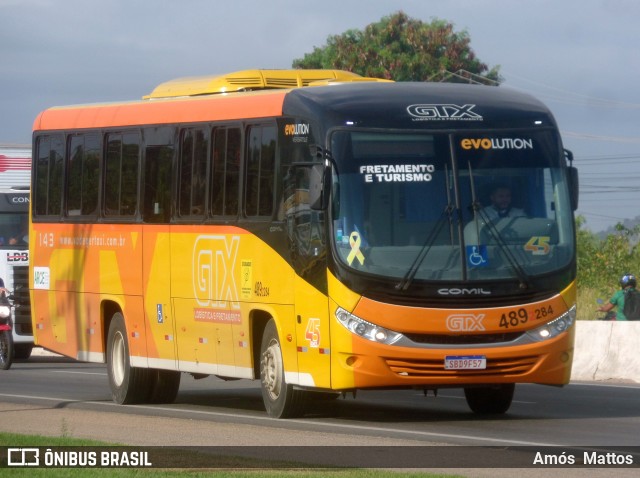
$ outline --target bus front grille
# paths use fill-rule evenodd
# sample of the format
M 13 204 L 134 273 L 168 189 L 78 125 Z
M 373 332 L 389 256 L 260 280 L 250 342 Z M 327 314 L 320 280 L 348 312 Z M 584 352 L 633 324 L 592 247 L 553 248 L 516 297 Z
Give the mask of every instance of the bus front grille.
M 391 371 L 400 376 L 407 377 L 451 378 L 469 376 L 509 376 L 526 374 L 534 367 L 538 360 L 538 356 L 526 356 L 522 357 L 497 359 L 487 359 L 487 365 L 486 369 L 471 370 L 445 370 L 443 360 L 434 360 L 404 359 L 386 358 L 385 362 Z
M 513 342 L 522 336 L 525 332 L 510 332 L 505 333 L 480 334 L 470 335 L 456 335 L 434 334 L 417 334 L 405 333 L 404 335 L 413 342 L 421 344 L 442 345 L 477 345 L 503 343 Z

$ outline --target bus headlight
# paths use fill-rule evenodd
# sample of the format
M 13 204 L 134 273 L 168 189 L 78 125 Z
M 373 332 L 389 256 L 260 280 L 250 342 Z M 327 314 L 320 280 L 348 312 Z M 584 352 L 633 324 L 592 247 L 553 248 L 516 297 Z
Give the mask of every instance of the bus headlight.
M 351 332 L 359 336 L 371 341 L 388 345 L 395 343 L 403 337 L 401 334 L 368 322 L 348 312 L 345 309 L 339 308 L 335 311 L 335 315 L 339 323 L 340 323 Z
M 531 330 L 526 333 L 528 337 L 535 341 L 542 341 L 550 339 L 568 330 L 574 323 L 576 319 L 577 308 L 575 304 L 566 313 L 542 326 L 535 329 Z

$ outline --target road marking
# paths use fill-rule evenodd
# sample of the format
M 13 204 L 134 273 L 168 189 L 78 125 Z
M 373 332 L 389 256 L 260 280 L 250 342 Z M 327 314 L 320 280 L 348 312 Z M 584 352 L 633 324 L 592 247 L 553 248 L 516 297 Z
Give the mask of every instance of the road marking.
M 107 374 L 108 373 L 100 372 L 81 372 L 75 371 L 57 370 L 53 370 L 50 372 L 57 373 L 75 374 L 86 375 L 95 375 L 106 376 Z
M 259 421 L 282 425 L 292 423 L 307 425 L 312 425 L 323 428 L 330 428 L 358 431 L 393 433 L 404 435 L 420 437 L 428 437 L 434 439 L 460 439 L 494 443 L 502 445 L 513 445 L 543 447 L 566 446 L 562 444 L 493 438 L 459 434 L 440 433 L 398 429 L 349 424 L 326 423 L 314 420 L 294 419 L 283 420 L 264 416 L 256 416 L 243 414 L 218 412 L 198 410 L 185 410 L 174 408 L 156 406 L 136 405 L 121 405 L 116 403 L 81 400 L 74 400 L 62 398 L 6 394 L 0 394 L 3 397 L 72 403 L 90 404 L 114 408 L 155 411 L 164 411 L 188 415 L 196 415 L 231 418 Z
M 457 396 L 441 394 L 437 394 L 439 395 L 435 398 L 459 399 L 460 400 L 465 400 L 467 399 L 463 396 Z M 536 404 L 537 402 L 530 401 L 516 400 L 512 400 L 512 404 L 516 403 L 523 404 Z M 416 395 L 420 396 L 424 396 L 423 395 L 422 393 L 416 393 Z M 425 397 L 428 398 L 432 398 L 429 396 Z
M 587 382 L 583 383 L 575 382 L 570 382 L 569 385 L 574 386 L 604 387 L 619 388 L 630 389 L 634 389 L 638 390 L 640 387 L 636 384 L 624 385 L 626 384 L 611 384 L 607 383 Z

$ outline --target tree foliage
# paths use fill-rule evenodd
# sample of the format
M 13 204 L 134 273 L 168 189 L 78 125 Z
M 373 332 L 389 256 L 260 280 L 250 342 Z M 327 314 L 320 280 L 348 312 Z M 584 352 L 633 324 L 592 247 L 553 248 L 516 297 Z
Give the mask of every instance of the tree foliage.
M 475 54 L 470 47 L 470 39 L 467 31 L 455 32 L 452 24 L 439 19 L 433 19 L 430 24 L 410 18 L 404 12 L 400 11 L 390 16 L 384 17 L 378 22 L 367 25 L 363 31 L 352 29 L 340 35 L 329 36 L 324 47 L 314 47 L 313 52 L 305 54 L 304 58 L 293 60 L 293 67 L 303 69 L 336 69 L 347 70 L 365 76 L 401 81 L 425 81 L 437 75 L 461 70 L 497 82 L 499 78 L 499 66 L 491 68 L 477 59 Z
M 631 228 L 619 223 L 615 227 L 615 232 L 607 234 L 604 238 L 599 237 L 584 228 L 585 221 L 583 217 L 578 217 L 576 221 L 577 231 L 577 278 L 578 300 L 578 318 L 588 320 L 599 318 L 604 314 L 597 311 L 597 303 L 607 301 L 619 287 L 619 280 L 623 274 L 630 273 L 640 276 L 640 247 L 638 243 L 640 236 L 640 225 Z
M 620 277 L 627 272 L 640 277 L 640 247 L 638 243 L 638 238 L 640 234 L 640 226 L 629 228 L 621 224 L 615 225 L 616 232 L 601 239 L 582 227 L 584 223 L 583 217 L 577 217 L 577 256 L 578 287 L 592 288 L 602 292 L 616 288 Z

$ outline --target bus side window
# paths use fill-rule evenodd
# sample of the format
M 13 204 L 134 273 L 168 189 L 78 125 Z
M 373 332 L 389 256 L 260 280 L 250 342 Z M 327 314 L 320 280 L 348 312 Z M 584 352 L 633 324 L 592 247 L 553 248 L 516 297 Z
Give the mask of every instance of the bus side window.
M 67 152 L 67 188 L 66 207 L 68 216 L 84 216 L 96 214 L 98 203 L 98 190 L 99 168 L 101 152 L 99 135 L 92 133 L 86 133 L 69 136 L 69 148 Z
M 132 217 L 136 214 L 138 199 L 138 188 L 140 139 L 138 132 L 128 133 L 113 133 L 108 135 L 106 139 L 107 143 L 104 171 L 104 215 L 108 217 Z
M 273 216 L 274 204 L 276 156 L 276 127 L 271 125 L 257 125 L 250 127 L 248 138 L 248 150 L 246 166 L 245 187 L 245 216 Z
M 35 175 L 34 186 L 34 216 L 57 216 L 61 214 L 64 159 L 65 152 L 63 135 L 59 134 L 48 135 L 37 138 L 37 153 L 35 167 L 34 171 Z
M 171 200 L 171 179 L 173 152 L 173 148 L 169 146 L 148 146 L 145 151 L 144 184 L 144 194 L 143 217 L 144 222 L 153 223 L 158 223 L 169 222 L 171 211 L 170 212 Z
M 240 181 L 241 131 L 238 127 L 219 127 L 214 130 L 210 189 L 211 199 L 211 212 L 213 216 L 236 216 L 238 212 L 239 185 Z
M 180 217 L 193 217 L 203 216 L 205 211 L 205 204 L 207 173 L 208 130 L 200 128 L 190 128 L 182 131 L 180 152 L 178 164 L 179 171 L 178 181 L 177 212 Z

